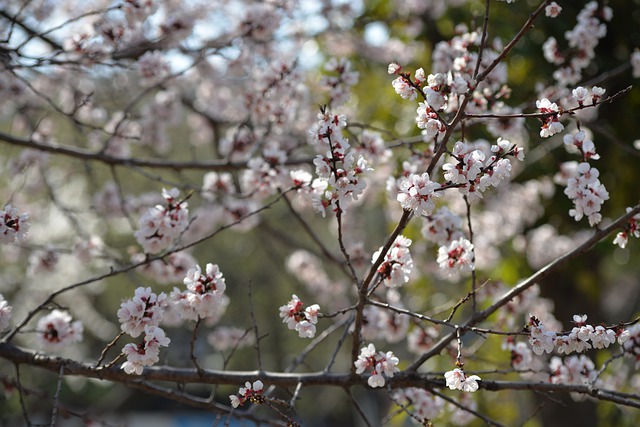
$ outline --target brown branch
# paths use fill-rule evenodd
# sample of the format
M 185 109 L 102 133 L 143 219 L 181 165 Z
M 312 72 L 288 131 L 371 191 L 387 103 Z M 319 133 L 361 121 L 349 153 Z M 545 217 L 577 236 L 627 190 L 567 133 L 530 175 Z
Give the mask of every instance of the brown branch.
M 50 46 L 55 50 L 64 51 L 63 46 L 56 41 L 50 38 L 43 34 L 38 33 L 38 32 L 26 24 L 18 18 L 10 15 L 3 9 L 0 9 L 0 15 L 11 22 L 19 27 L 24 31 L 31 37 L 36 37 L 40 39 L 46 43 Z
M 569 252 L 546 265 L 513 288 L 507 292 L 489 307 L 471 317 L 461 328 L 469 328 L 479 323 L 485 319 L 519 295 L 562 265 L 575 258 L 585 253 L 595 245 L 614 231 L 622 227 L 632 217 L 640 212 L 640 203 L 628 212 L 617 219 L 607 227 L 601 230 L 597 230 L 586 242 Z M 438 354 L 452 341 L 456 338 L 456 334 L 454 330 L 439 340 L 429 351 L 425 353 L 406 370 L 410 371 L 415 371 L 428 359 Z
M 534 22 L 540 13 L 545 9 L 546 5 L 550 3 L 551 0 L 544 0 L 539 6 L 530 16 L 521 29 L 487 68 L 477 75 L 476 80 L 476 85 L 485 79 L 492 70 L 506 57 L 519 41 L 533 26 Z
M 128 167 L 132 166 L 153 168 L 160 169 L 183 170 L 229 171 L 243 169 L 247 169 L 247 162 L 230 162 L 225 160 L 199 161 L 174 161 L 159 159 L 119 158 L 102 153 L 69 146 L 41 144 L 30 139 L 25 139 L 4 133 L 0 131 L 0 140 L 13 145 L 76 158 L 86 161 L 96 161 L 111 165 Z M 312 163 L 312 158 L 303 158 L 299 159 L 291 159 L 285 162 L 285 165 L 293 165 L 308 164 Z
M 259 379 L 267 385 L 285 388 L 296 388 L 300 382 L 304 386 L 329 386 L 347 389 L 353 386 L 367 387 L 367 375 L 352 375 L 348 373 L 313 372 L 309 373 L 287 373 L 263 371 L 223 371 L 204 369 L 200 375 L 196 369 L 176 368 L 164 366 L 146 367 L 140 376 L 126 374 L 123 370 L 116 367 L 96 368 L 93 364 L 81 362 L 22 349 L 10 344 L 0 344 L 0 357 L 12 361 L 16 366 L 25 365 L 41 368 L 58 374 L 62 365 L 66 375 L 105 380 L 136 388 L 159 387 L 147 381 L 163 381 L 180 384 L 217 384 L 236 385 Z M 586 385 L 554 384 L 543 382 L 529 382 L 480 380 L 479 388 L 490 391 L 515 390 L 526 390 L 555 393 L 579 393 L 627 406 L 640 408 L 640 395 L 620 392 Z M 444 378 L 436 378 L 431 374 L 404 371 L 395 374 L 388 384 L 392 389 L 411 387 L 418 387 L 430 390 L 446 388 Z M 193 401 L 175 399 L 181 392 L 174 389 L 163 389 L 166 397 L 195 406 Z M 225 406 L 198 397 L 201 407 Z

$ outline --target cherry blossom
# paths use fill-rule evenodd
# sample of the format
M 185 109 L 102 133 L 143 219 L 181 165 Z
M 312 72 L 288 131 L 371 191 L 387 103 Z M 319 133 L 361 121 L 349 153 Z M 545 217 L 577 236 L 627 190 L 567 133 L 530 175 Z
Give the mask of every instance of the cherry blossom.
M 420 102 L 416 112 L 416 116 L 415 120 L 418 127 L 419 128 L 424 130 L 424 134 L 427 138 L 432 139 L 445 130 L 445 127 L 434 110 L 426 103 Z
M 590 225 L 594 226 L 600 222 L 602 218 L 600 212 L 601 207 L 604 202 L 609 199 L 609 194 L 604 185 L 598 180 L 599 174 L 599 170 L 591 167 L 587 162 L 578 164 L 575 175 L 567 180 L 567 186 L 563 192 L 574 202 L 574 208 L 569 211 L 570 216 L 574 217 L 577 222 L 585 216 L 588 217 Z
M 578 87 L 572 90 L 572 94 L 573 98 L 577 101 L 579 105 L 583 105 L 586 100 L 588 96 L 588 90 L 581 86 L 578 86 Z
M 12 308 L 4 298 L 2 294 L 0 294 L 0 332 L 1 332 L 8 328 L 9 324 L 10 324 Z
M 190 320 L 196 320 L 199 318 L 212 318 L 217 319 L 224 311 L 228 303 L 228 298 L 224 293 L 226 289 L 226 284 L 223 275 L 216 264 L 208 263 L 205 268 L 204 274 L 199 265 L 189 269 L 183 281 L 187 289 L 183 291 L 181 296 L 182 306 L 181 315 L 183 319 Z M 176 299 L 176 295 L 172 294 L 172 299 Z
M 142 55 L 138 61 L 138 69 L 141 79 L 141 83 L 145 86 L 152 86 L 159 83 L 170 75 L 171 71 L 169 64 L 160 52 L 153 52 L 149 51 Z
M 562 10 L 562 6 L 561 8 L 555 1 L 548 4 L 545 8 L 545 13 L 547 17 L 555 18 L 559 16 Z
M 540 135 L 541 137 L 546 138 L 561 132 L 563 131 L 564 127 L 558 120 L 559 109 L 556 103 L 552 103 L 547 98 L 543 98 L 536 101 L 536 106 L 542 114 L 550 114 L 542 119 L 543 123 L 541 128 Z
M 618 182 L 608 166 L 592 167 L 604 151 L 588 127 L 603 133 L 596 114 L 624 98 L 591 84 L 604 81 L 614 89 L 631 76 L 640 77 L 640 51 L 614 69 L 596 47 L 606 34 L 613 10 L 602 2 L 586 1 L 574 24 L 559 32 L 573 10 L 548 0 L 538 7 L 512 6 L 527 21 L 520 32 L 482 27 L 482 18 L 445 28 L 453 37 L 424 44 L 425 24 L 458 15 L 467 0 L 397 0 L 392 7 L 374 11 L 366 2 L 245 1 L 197 2 L 127 0 L 96 9 L 80 1 L 60 10 L 47 0 L 8 6 L 5 18 L 11 26 L 0 52 L 3 134 L 0 140 L 23 151 L 7 150 L 5 208 L 0 214 L 0 241 L 5 270 L 0 286 L 13 307 L 0 294 L 0 333 L 14 325 L 0 346 L 9 361 L 31 334 L 45 346 L 55 350 L 82 339 L 82 324 L 60 309 L 36 321 L 33 314 L 67 305 L 91 327 L 92 337 L 104 350 L 83 344 L 75 354 L 101 358 L 94 368 L 102 380 L 138 384 L 109 368 L 117 362 L 126 374 L 161 378 L 171 367 L 145 369 L 160 362 L 160 350 L 172 342 L 162 328 L 184 326 L 178 358 L 190 354 L 194 366 L 182 366 L 185 382 L 162 385 L 180 391 L 202 373 L 196 355 L 214 386 L 229 381 L 220 368 L 246 369 L 232 374 L 250 379 L 230 399 L 229 413 L 247 402 L 268 404 L 256 416 L 268 423 L 296 424 L 295 400 L 308 394 L 307 385 L 329 386 L 350 365 L 355 374 L 343 386 L 396 387 L 400 371 L 397 353 L 409 351 L 418 360 L 401 375 L 404 387 L 389 394 L 413 422 L 427 425 L 444 412 L 449 424 L 463 424 L 480 415 L 474 396 L 481 378 L 464 372 L 463 355 L 483 364 L 482 371 L 521 377 L 483 385 L 499 389 L 544 389 L 551 382 L 556 393 L 587 389 L 567 386 L 573 384 L 601 387 L 605 394 L 631 391 L 640 378 L 629 366 L 640 365 L 640 326 L 621 317 L 614 326 L 589 322 L 586 314 L 575 315 L 567 330 L 554 316 L 553 300 L 541 296 L 533 271 L 547 272 L 586 250 L 610 228 L 574 231 L 546 209 L 554 202 L 551 180 L 537 174 L 568 153 L 539 160 L 559 140 L 529 141 L 537 119 L 541 139 L 562 133 L 565 148 L 577 161 L 562 163 L 555 178 L 573 205 L 569 213 L 577 221 L 586 216 L 591 226 L 618 221 L 614 243 L 625 249 L 631 236 L 640 237 L 638 213 L 624 225 L 612 205 L 611 219 L 603 217 L 602 205 L 610 196 L 603 183 Z M 245 246 L 242 234 L 258 226 L 276 239 L 263 239 L 275 261 L 286 256 L 286 270 L 315 304 L 307 306 L 294 293 L 278 315 L 301 338 L 316 338 L 318 317 L 331 326 L 297 355 L 249 317 L 242 303 L 232 307 L 219 265 L 208 263 L 203 271 L 194 256 L 219 243 L 222 252 Z M 121 330 L 133 338 L 106 364 L 117 334 L 101 302 L 95 311 L 87 308 L 101 297 L 103 279 L 118 280 L 124 278 L 153 281 L 122 297 L 117 315 Z M 274 344 L 298 365 L 299 386 L 291 397 L 281 392 L 291 378 L 260 374 Z M 464 391 L 448 402 L 420 383 L 428 372 L 456 360 L 455 368 L 443 374 L 448 388 Z M 543 29 L 551 31 L 540 52 L 552 67 L 540 67 L 530 58 L 518 58 L 522 41 L 543 43 Z M 440 277 L 474 271 L 477 263 L 492 280 L 478 277 L 470 288 L 441 283 Z M 240 349 L 259 342 L 257 366 L 239 366 Z M 327 344 L 324 336 L 339 343 L 324 372 L 313 372 Z M 393 91 L 385 94 L 374 72 L 386 69 Z M 386 40 L 374 43 L 359 36 L 378 26 Z M 489 356 L 499 336 L 506 337 L 501 361 Z M 73 365 L 77 360 L 48 357 L 48 369 Z M 236 323 L 213 328 L 229 307 Z M 610 310 L 616 296 L 603 292 L 599 304 Z M 623 263 L 630 251 L 609 248 Z M 149 185 L 180 187 L 149 193 Z M 411 71 L 400 66 L 429 57 Z M 170 284 L 173 291 L 157 292 L 151 286 Z M 308 216 L 312 209 L 330 218 L 326 221 Z M 255 306 L 257 319 L 263 318 L 264 301 Z M 260 379 L 275 380 L 267 394 Z M 636 48 L 620 45 L 617 58 Z M 553 69 L 552 76 L 522 74 Z M 599 372 L 592 361 L 609 358 Z M 251 422 L 255 413 L 232 413 Z M 502 41 L 491 34 L 518 35 Z M 394 351 L 377 351 L 385 341 Z M 390 200 L 379 197 L 386 186 Z M 211 18 L 225 25 L 208 25 Z
M 384 256 L 384 260 L 377 269 L 378 273 L 383 280 L 385 285 L 389 287 L 395 287 L 400 286 L 409 281 L 410 274 L 413 267 L 413 261 L 409 250 L 412 240 L 402 236 L 398 236 L 391 247 Z M 379 257 L 383 249 L 382 247 L 372 255 L 372 263 L 374 263 Z
M 140 219 L 140 229 L 133 234 L 147 253 L 157 253 L 169 247 L 173 242 L 177 238 L 185 231 L 188 225 L 188 203 L 178 200 L 179 190 L 175 188 L 168 191 L 163 189 L 162 195 L 166 202 L 166 206 L 158 205 L 147 210 Z
M 125 345 L 122 352 L 128 359 L 120 367 L 128 374 L 132 374 L 141 375 L 145 366 L 151 366 L 159 361 L 159 355 L 160 347 L 168 347 L 170 340 L 162 329 L 156 326 L 150 325 L 145 325 L 144 330 L 145 335 L 143 341 L 137 344 L 130 343 Z
M 583 354 L 579 356 L 571 356 L 563 360 L 558 357 L 552 357 L 549 364 L 550 378 L 550 382 L 554 384 L 565 384 L 592 385 L 596 379 L 597 373 L 593 362 Z
M 29 221 L 29 214 L 25 213 L 19 214 L 19 210 L 8 203 L 0 213 L 0 243 L 10 243 L 23 241 L 27 235 L 31 225 Z
M 439 184 L 430 180 L 428 172 L 421 175 L 415 174 L 411 174 L 400 182 L 400 191 L 397 198 L 404 210 L 412 210 L 419 215 L 430 215 L 433 211 L 435 207 L 435 198 L 441 196 L 435 190 L 441 187 Z
M 84 328 L 80 321 L 72 321 L 72 317 L 67 312 L 56 309 L 47 315 L 40 318 L 37 324 L 36 329 L 38 341 L 46 348 L 53 351 L 59 350 L 67 346 L 72 343 L 82 341 Z
M 560 53 L 557 41 L 548 39 L 543 48 L 545 52 L 545 58 L 556 65 L 564 65 L 554 72 L 553 76 L 558 83 L 563 86 L 575 84 L 581 80 L 583 70 L 588 67 L 596 54 L 595 49 L 599 42 L 606 34 L 606 24 L 602 21 L 609 21 L 612 17 L 612 9 L 607 6 L 602 7 L 595 1 L 589 1 L 578 14 L 576 25 L 570 30 L 565 32 L 564 35 L 569 47 L 566 54 Z M 545 10 L 548 16 L 556 16 L 561 10 L 560 6 L 555 7 L 552 2 Z
M 334 212 L 344 213 L 350 204 L 358 200 L 364 191 L 366 184 L 363 176 L 373 171 L 366 159 L 361 155 L 356 156 L 356 151 L 352 150 L 349 141 L 342 136 L 342 130 L 346 125 L 346 116 L 332 114 L 323 109 L 318 115 L 318 121 L 316 125 L 310 132 L 313 144 L 326 151 L 327 146 L 330 150 L 316 156 L 313 162 L 318 176 L 311 184 L 311 190 L 312 204 L 317 211 L 325 215 L 327 207 L 331 207 Z
M 328 104 L 334 107 L 344 104 L 350 98 L 350 88 L 358 83 L 359 73 L 352 70 L 352 64 L 347 58 L 338 58 L 332 57 L 325 65 L 325 70 L 332 74 L 324 77 L 321 83 L 330 89 L 330 99 Z
M 396 63 L 390 63 L 388 66 L 388 74 L 396 74 L 400 72 L 401 71 L 401 67 Z
M 444 375 L 446 381 L 446 385 L 452 390 L 457 389 L 466 392 L 474 392 L 478 390 L 479 386 L 477 382 L 482 379 L 476 375 L 467 376 L 463 370 L 459 368 L 455 368 L 454 370 L 446 372 Z
M 616 236 L 613 242 L 615 244 L 622 248 L 625 248 L 628 242 L 628 238 L 630 235 L 639 238 L 640 236 L 640 213 L 630 218 L 626 225 L 624 231 L 619 232 Z M 632 208 L 627 207 L 626 211 L 629 212 Z
M 463 237 L 461 228 L 462 224 L 462 219 L 449 210 L 445 205 L 435 211 L 432 214 L 425 217 L 423 228 L 421 229 L 422 234 L 428 241 L 436 243 L 439 245 L 447 245 L 453 240 Z
M 153 293 L 150 287 L 138 287 L 135 291 L 134 297 L 121 303 L 120 309 L 118 310 L 117 315 L 120 322 L 122 331 L 134 337 L 138 337 L 144 331 L 147 326 L 157 326 L 161 323 L 163 316 L 163 311 L 167 304 L 167 295 L 164 293 L 157 294 Z
M 583 352 L 592 348 L 596 349 L 607 348 L 618 340 L 620 342 L 620 336 L 627 334 L 623 328 L 607 328 L 601 325 L 594 326 L 587 323 L 587 315 L 573 315 L 575 326 L 567 333 L 557 333 L 546 328 L 540 320 L 532 316 L 529 322 L 531 333 L 529 341 L 534 352 L 539 355 L 545 352 L 550 353 L 555 349 L 560 354 L 569 354 L 573 352 Z
M 529 323 L 531 334 L 529 341 L 532 347 L 533 352 L 538 355 L 542 355 L 544 353 L 551 353 L 554 349 L 556 337 L 556 333 L 552 331 L 547 330 L 539 320 L 532 316 Z
M 229 395 L 232 407 L 236 408 L 243 405 L 247 400 L 253 403 L 260 403 L 260 398 L 263 391 L 264 385 L 261 380 L 257 380 L 252 383 L 246 382 L 244 387 L 240 387 L 237 395 Z
M 417 99 L 418 93 L 414 86 L 411 85 L 405 76 L 400 76 L 393 80 L 392 85 L 397 94 L 401 96 L 401 98 L 411 100 Z
M 532 351 L 526 343 L 522 342 L 517 342 L 517 343 L 512 340 L 508 340 L 504 346 L 503 344 L 503 348 L 511 352 L 511 364 L 513 368 L 519 371 L 525 371 L 531 369 L 533 360 Z
M 457 272 L 469 272 L 475 270 L 474 258 L 475 260 L 474 250 L 474 246 L 470 241 L 462 237 L 460 239 L 454 240 L 448 245 L 441 246 L 438 251 L 437 261 L 441 269 L 445 270 L 449 274 L 454 274 Z
M 586 132 L 581 130 L 573 134 L 568 134 L 563 137 L 564 144 L 568 147 L 575 147 L 575 150 L 582 153 L 584 161 L 595 160 L 599 159 L 600 157 L 596 152 L 594 144 L 592 140 L 588 138 Z
M 360 354 L 354 364 L 356 368 L 356 374 L 361 374 L 371 369 L 371 374 L 367 381 L 372 388 L 383 387 L 386 382 L 385 378 L 392 378 L 396 372 L 400 372 L 398 366 L 399 360 L 391 351 L 387 352 L 376 352 L 375 344 L 368 344 L 368 346 L 362 348 Z
M 320 308 L 319 304 L 314 304 L 305 308 L 303 302 L 294 294 L 291 299 L 287 304 L 279 308 L 280 316 L 287 325 L 289 329 L 296 330 L 301 338 L 314 338 L 316 331 L 317 318 Z

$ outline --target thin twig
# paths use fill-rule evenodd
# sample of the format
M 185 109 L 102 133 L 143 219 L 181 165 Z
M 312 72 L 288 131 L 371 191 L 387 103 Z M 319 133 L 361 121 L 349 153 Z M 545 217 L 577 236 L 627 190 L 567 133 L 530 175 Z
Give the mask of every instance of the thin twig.
M 252 295 L 252 282 L 248 282 L 247 290 L 249 302 L 250 315 L 256 340 L 255 348 L 259 371 L 262 373 L 263 369 L 260 346 L 260 342 L 263 337 L 260 336 L 259 333 L 257 321 L 255 317 L 253 300 Z
M 203 371 L 199 364 L 195 352 L 196 342 L 197 338 L 197 334 L 199 327 L 202 322 L 202 319 L 199 315 L 193 329 L 192 334 L 190 341 L 190 357 L 192 362 L 196 368 L 199 374 Z
M 56 390 L 53 399 L 53 405 L 50 426 L 55 427 L 58 410 L 60 394 L 63 380 L 64 376 L 64 365 L 61 365 L 60 368 L 57 383 Z
M 354 397 L 350 390 L 345 389 L 344 391 L 348 395 L 353 406 L 364 422 L 367 427 L 372 427 L 372 426 L 367 417 L 364 411 L 360 406 L 357 401 Z
M 102 351 L 97 362 L 95 363 L 96 368 L 100 366 L 100 365 L 104 360 L 109 349 L 110 349 L 115 346 L 116 342 L 123 336 L 125 332 L 121 331 Z

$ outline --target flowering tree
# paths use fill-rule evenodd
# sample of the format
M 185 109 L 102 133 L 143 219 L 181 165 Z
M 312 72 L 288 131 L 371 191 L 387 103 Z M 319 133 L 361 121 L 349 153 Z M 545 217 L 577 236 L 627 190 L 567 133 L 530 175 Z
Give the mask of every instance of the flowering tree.
M 574 399 L 609 423 L 624 417 L 634 426 L 639 417 L 628 410 L 639 407 L 640 330 L 634 298 L 622 298 L 635 271 L 627 262 L 638 253 L 640 199 L 623 184 L 638 180 L 638 126 L 620 114 L 603 123 L 602 114 L 639 98 L 628 84 L 640 75 L 640 51 L 619 43 L 612 58 L 602 61 L 611 32 L 628 32 L 628 10 L 601 2 L 408 1 L 372 2 L 246 0 L 207 2 L 121 0 L 0 2 L 0 63 L 2 174 L 0 317 L 0 377 L 5 391 L 1 415 L 11 422 L 54 425 L 66 417 L 109 424 L 110 414 L 134 408 L 118 402 L 93 412 L 83 409 L 115 389 L 127 396 L 151 395 L 216 414 L 211 417 L 228 425 L 231 419 L 286 426 L 331 424 L 514 425 L 537 419 L 551 425 L 549 414 Z M 589 273 L 600 275 L 596 303 L 574 293 L 571 301 L 553 297 L 557 274 L 580 268 L 570 281 L 590 284 Z M 615 260 L 617 273 L 595 273 L 594 251 L 602 260 Z

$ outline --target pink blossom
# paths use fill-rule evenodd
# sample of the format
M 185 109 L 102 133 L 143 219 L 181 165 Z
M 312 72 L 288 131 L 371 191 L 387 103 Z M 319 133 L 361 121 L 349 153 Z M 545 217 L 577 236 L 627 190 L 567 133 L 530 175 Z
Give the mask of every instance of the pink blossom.
M 435 198 L 440 196 L 435 190 L 441 187 L 440 185 L 430 180 L 428 172 L 421 175 L 411 174 L 400 182 L 400 191 L 397 198 L 404 210 L 412 210 L 419 215 L 430 215 L 435 207 Z
M 477 382 L 482 379 L 476 375 L 466 376 L 463 370 L 459 368 L 455 368 L 454 370 L 446 372 L 444 376 L 446 380 L 446 384 L 451 390 L 457 389 L 466 392 L 474 392 L 478 390 L 479 386 Z
M 164 292 L 157 295 L 153 293 L 150 287 L 138 287 L 135 291 L 134 297 L 121 303 L 120 309 L 118 310 L 117 315 L 120 322 L 122 331 L 134 337 L 138 337 L 145 329 L 148 326 L 158 326 L 162 320 L 164 309 L 167 304 L 167 296 Z
M 285 305 L 279 308 L 280 316 L 287 325 L 289 329 L 296 330 L 301 338 L 312 338 L 315 336 L 317 319 L 320 308 L 319 304 L 314 304 L 304 309 L 304 303 L 294 294 L 289 302 Z
M 264 386 L 261 380 L 257 380 L 252 383 L 246 382 L 244 387 L 240 387 L 237 395 L 231 395 L 229 396 L 231 404 L 234 408 L 236 408 L 244 404 L 247 400 L 251 401 L 262 394 Z
M 380 352 L 376 353 L 376 349 L 372 343 L 362 348 L 360 354 L 354 364 L 356 368 L 356 374 L 361 374 L 368 370 L 373 371 L 367 381 L 370 387 L 375 388 L 384 386 L 386 382 L 385 377 L 392 378 L 396 372 L 400 372 L 398 366 L 399 360 L 392 352 Z
M 186 229 L 189 223 L 188 214 L 189 216 L 188 205 L 186 202 L 178 201 L 179 191 L 175 188 L 169 191 L 163 189 L 163 196 L 166 202 L 166 206 L 160 205 L 150 208 L 144 213 L 140 220 L 140 229 L 133 234 L 147 253 L 157 253 L 169 247 Z
M 72 321 L 72 317 L 67 312 L 55 309 L 49 314 L 43 317 L 38 321 L 36 329 L 38 340 L 43 346 L 50 350 L 58 350 L 63 348 L 72 343 L 82 341 L 84 327 L 80 321 Z
M 562 10 L 562 7 L 561 7 L 554 1 L 545 7 L 545 13 L 547 17 L 555 18 L 559 16 Z
M 4 298 L 2 294 L 0 294 L 0 332 L 4 331 L 9 325 L 11 317 L 12 308 Z
M 438 256 L 437 261 L 441 269 L 446 270 L 449 274 L 453 274 L 458 271 L 463 272 L 473 271 L 475 268 L 474 261 L 475 257 L 473 251 L 475 246 L 468 240 L 462 237 L 453 241 L 447 246 L 441 246 L 438 251 Z
M 125 345 L 122 351 L 128 360 L 120 366 L 127 374 L 132 374 L 141 375 L 145 366 L 151 366 L 159 361 L 159 355 L 160 347 L 167 347 L 170 343 L 170 339 L 165 335 L 164 330 L 156 326 L 146 325 L 144 329 L 145 335 L 144 340 L 137 344 L 130 343 Z
M 401 96 L 401 98 L 406 99 L 413 100 L 417 98 L 418 94 L 417 90 L 407 81 L 405 77 L 400 76 L 393 80 L 392 85 L 397 94 Z
M 29 215 L 28 213 L 19 214 L 18 209 L 9 204 L 0 211 L 0 243 L 7 243 L 20 242 L 25 239 L 30 228 Z

